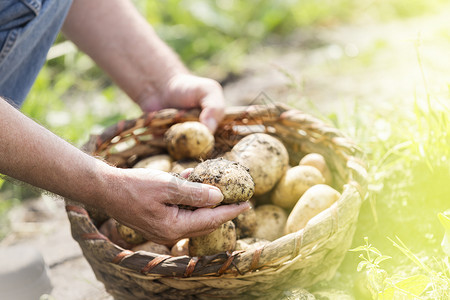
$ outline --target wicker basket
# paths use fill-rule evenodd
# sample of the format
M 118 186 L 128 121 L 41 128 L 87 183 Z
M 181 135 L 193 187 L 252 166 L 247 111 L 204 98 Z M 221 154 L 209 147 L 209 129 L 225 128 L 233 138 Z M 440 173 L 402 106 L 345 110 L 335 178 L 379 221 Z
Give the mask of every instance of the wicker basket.
M 333 277 L 351 243 L 359 211 L 366 189 L 366 172 L 361 159 L 361 152 L 352 142 L 336 129 L 301 111 L 278 105 L 270 105 L 227 108 L 226 115 L 215 135 L 217 153 L 229 149 L 244 136 L 253 132 L 265 132 L 279 138 L 285 145 L 290 155 L 291 164 L 297 164 L 302 156 L 310 152 L 320 153 L 324 156 L 333 174 L 333 186 L 342 193 L 340 199 L 329 208 L 313 218 L 304 229 L 282 237 L 253 251 L 225 253 L 204 257 L 174 257 L 146 252 L 134 252 L 119 247 L 100 234 L 96 226 L 98 220 L 83 207 L 72 203 L 67 205 L 67 212 L 71 225 L 73 238 L 77 241 L 96 275 L 97 279 L 104 283 L 107 291 L 117 299 L 208 299 L 212 298 L 245 299 L 280 299 L 283 292 L 292 288 L 306 288 L 321 280 L 328 280 Z M 93 137 L 86 149 L 94 155 L 99 156 L 119 167 L 129 167 L 139 158 L 164 152 L 163 134 L 173 123 L 198 120 L 199 110 L 184 111 L 173 109 L 165 109 L 134 120 L 123 121 L 105 131 L 102 135 Z

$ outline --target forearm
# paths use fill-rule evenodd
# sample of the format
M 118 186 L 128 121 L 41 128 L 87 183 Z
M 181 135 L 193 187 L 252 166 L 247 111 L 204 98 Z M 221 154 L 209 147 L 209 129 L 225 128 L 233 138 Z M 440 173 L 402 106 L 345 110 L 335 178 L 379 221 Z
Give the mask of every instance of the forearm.
M 130 226 L 144 233 L 147 238 L 156 242 L 172 242 L 183 237 L 207 234 L 226 221 L 232 219 L 249 208 L 248 204 L 240 205 L 225 205 L 212 209 L 203 207 L 215 206 L 223 200 L 223 196 L 218 188 L 211 186 L 179 179 L 165 172 L 146 169 L 121 169 L 113 167 L 84 153 L 47 130 L 22 114 L 0 98 L 0 173 L 4 174 L 68 198 L 96 207 L 122 223 Z M 195 211 L 179 209 L 178 204 L 200 207 Z
M 134 7 L 131 1 L 123 0 L 75 0 L 63 27 L 63 33 L 70 39 L 83 51 L 93 58 L 100 67 L 105 70 L 122 89 L 134 100 L 138 102 L 150 94 L 163 94 L 164 85 L 175 74 L 188 72 L 176 55 L 156 34 L 152 28 Z
M 103 203 L 98 203 L 98 197 L 94 190 L 107 184 L 104 178 L 110 166 L 86 154 L 33 121 L 15 109 L 0 98 L 0 172 L 9 176 L 65 197 L 81 201 L 87 204 L 100 207 Z

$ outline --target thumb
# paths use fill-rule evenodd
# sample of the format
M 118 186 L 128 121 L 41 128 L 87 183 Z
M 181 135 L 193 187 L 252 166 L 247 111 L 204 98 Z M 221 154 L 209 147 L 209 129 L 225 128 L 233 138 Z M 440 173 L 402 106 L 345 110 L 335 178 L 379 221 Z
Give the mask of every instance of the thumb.
M 197 207 L 203 207 L 214 206 L 218 204 L 223 200 L 223 196 L 221 192 L 217 187 L 209 185 L 198 183 L 192 182 L 172 176 L 172 178 L 169 183 L 167 187 L 167 193 L 166 204 L 171 204 L 178 205 L 182 204 Z

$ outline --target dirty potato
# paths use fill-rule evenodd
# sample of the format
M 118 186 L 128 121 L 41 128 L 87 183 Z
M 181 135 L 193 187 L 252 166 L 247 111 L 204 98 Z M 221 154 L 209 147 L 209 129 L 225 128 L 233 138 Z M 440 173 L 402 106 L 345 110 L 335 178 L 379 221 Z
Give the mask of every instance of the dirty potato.
M 271 190 L 287 169 L 289 157 L 285 146 L 276 138 L 264 133 L 255 133 L 245 137 L 238 142 L 227 155 L 227 158 L 233 161 L 237 161 L 248 168 L 255 183 L 255 195 L 261 195 Z
M 300 160 L 299 165 L 307 165 L 315 167 L 321 172 L 325 179 L 325 184 L 330 185 L 332 184 L 332 177 L 331 172 L 324 157 L 321 154 L 317 153 L 310 153 L 306 155 Z
M 203 159 L 207 157 L 214 147 L 214 137 L 206 126 L 199 122 L 189 121 L 191 122 L 178 123 L 171 126 L 166 132 L 164 138 L 169 154 L 176 160 L 186 158 Z
M 236 234 L 235 227 L 232 221 L 228 221 L 211 233 L 206 235 L 197 237 L 193 237 L 189 239 L 189 252 L 190 256 L 204 256 L 211 255 L 222 252 L 226 251 L 230 251 L 234 250 L 236 243 Z
M 132 167 L 135 168 L 144 168 L 158 170 L 162 171 L 167 172 L 171 171 L 172 167 L 172 159 L 169 155 L 165 154 L 160 154 L 162 155 L 157 155 L 146 158 L 139 161 Z
M 312 166 L 302 165 L 293 167 L 286 171 L 286 172 L 279 181 L 271 194 L 271 199 L 272 203 L 283 208 L 289 209 L 293 208 L 299 199 L 307 189 L 316 184 L 323 184 L 325 180 L 320 171 Z
M 319 184 L 313 186 L 306 191 L 292 210 L 286 222 L 286 233 L 290 233 L 295 232 L 305 227 L 309 220 L 330 206 L 339 199 L 340 193 L 328 185 L 323 184 Z
M 235 225 L 237 238 L 240 239 L 250 237 L 252 236 L 256 229 L 257 224 L 256 221 L 256 215 L 255 210 L 253 204 L 250 204 L 251 208 L 238 216 L 232 220 Z
M 189 168 L 194 168 L 200 163 L 196 160 L 192 159 L 181 159 L 183 160 L 179 160 L 172 163 L 172 167 L 171 172 L 176 173 L 181 173 L 185 170 Z
M 116 226 L 117 230 L 119 234 L 127 243 L 135 245 L 141 244 L 145 242 L 146 240 L 141 233 L 140 233 L 129 227 L 118 222 L 117 221 Z
M 266 205 L 261 205 L 255 209 L 257 224 L 253 237 L 267 240 L 272 241 L 280 237 L 284 234 L 284 230 L 286 223 L 287 217 L 287 213 L 281 207 L 274 205 L 268 204 Z
M 226 204 L 242 202 L 249 200 L 252 196 L 254 192 L 254 183 L 247 169 L 239 163 L 229 161 L 223 158 L 217 158 L 204 161 L 195 167 L 188 177 L 189 181 L 202 183 L 212 185 L 218 187 L 221 191 L 224 197 L 222 203 Z
M 117 221 L 111 218 L 110 219 L 103 223 L 99 229 L 99 232 L 105 236 L 113 243 L 123 248 L 128 249 L 132 249 L 133 245 L 125 241 L 122 237 L 118 232 L 117 227 Z
M 137 251 L 143 251 L 164 255 L 170 255 L 171 253 L 168 247 L 151 241 L 147 241 L 132 248 L 131 250 L 136 252 Z
M 255 250 L 269 243 L 270 241 L 263 239 L 251 237 L 247 237 L 249 238 L 238 239 L 236 242 L 236 246 L 235 250 L 238 251 L 240 250 L 251 251 Z
M 189 256 L 189 240 L 190 239 L 186 238 L 178 241 L 171 249 L 171 255 L 174 256 L 185 256 L 183 255 Z

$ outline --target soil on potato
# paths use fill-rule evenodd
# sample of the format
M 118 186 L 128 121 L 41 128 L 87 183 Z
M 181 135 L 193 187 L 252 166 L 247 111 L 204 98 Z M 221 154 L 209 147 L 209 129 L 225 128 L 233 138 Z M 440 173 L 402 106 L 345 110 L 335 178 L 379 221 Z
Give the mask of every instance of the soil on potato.
M 247 168 L 236 162 L 232 162 L 222 158 L 218 158 L 205 161 L 197 166 L 188 177 L 189 181 L 213 185 L 219 188 L 222 192 L 224 196 L 223 203 L 230 203 L 243 202 L 248 200 L 253 196 L 254 190 L 254 184 Z

